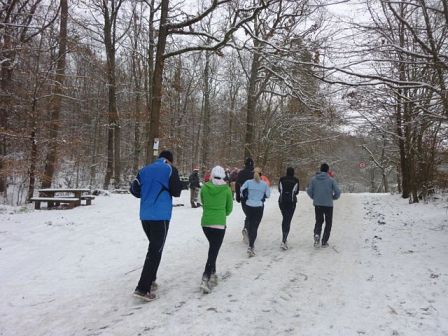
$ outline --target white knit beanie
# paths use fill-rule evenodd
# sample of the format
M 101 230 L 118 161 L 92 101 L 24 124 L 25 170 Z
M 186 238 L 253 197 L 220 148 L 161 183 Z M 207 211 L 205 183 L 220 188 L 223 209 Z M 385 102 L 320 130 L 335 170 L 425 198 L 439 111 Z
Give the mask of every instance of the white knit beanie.
M 211 172 L 211 176 L 213 184 L 218 185 L 226 184 L 226 180 L 225 182 L 224 179 L 226 176 L 224 168 L 218 165 L 213 168 Z

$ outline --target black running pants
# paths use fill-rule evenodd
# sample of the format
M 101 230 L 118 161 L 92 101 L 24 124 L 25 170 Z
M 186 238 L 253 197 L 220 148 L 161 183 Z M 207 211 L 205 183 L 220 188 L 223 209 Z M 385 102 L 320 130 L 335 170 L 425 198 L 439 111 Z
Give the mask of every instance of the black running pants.
M 279 205 L 282 215 L 283 218 L 282 223 L 282 242 L 286 242 L 290 229 L 290 224 L 296 208 L 296 203 L 279 203 Z
M 162 255 L 163 250 L 169 227 L 169 221 L 148 221 L 144 220 L 142 223 L 143 229 L 149 241 L 149 245 L 141 275 L 137 288 L 139 290 L 146 293 L 150 291 L 151 282 L 155 281 Z
M 249 224 L 248 232 L 249 234 L 249 247 L 253 248 L 254 246 L 255 241 L 257 237 L 257 231 L 263 215 L 264 206 L 258 207 L 254 207 L 246 206 L 247 215 Z
M 225 229 L 219 229 L 207 227 L 203 227 L 203 231 L 209 243 L 208 258 L 205 266 L 204 275 L 208 278 L 210 278 L 210 275 L 216 273 L 216 262 L 218 254 L 224 238 L 225 233 Z
M 245 215 L 244 225 L 244 229 L 248 229 L 246 230 L 249 231 L 249 221 L 247 209 L 248 207 L 245 203 L 241 202 L 243 212 Z
M 327 243 L 329 239 L 331 231 L 332 226 L 333 208 L 334 207 L 320 206 L 315 206 L 315 219 L 316 219 L 314 231 L 314 235 L 318 234 L 320 238 L 322 227 L 322 226 L 325 220 L 325 227 L 322 239 L 322 243 Z

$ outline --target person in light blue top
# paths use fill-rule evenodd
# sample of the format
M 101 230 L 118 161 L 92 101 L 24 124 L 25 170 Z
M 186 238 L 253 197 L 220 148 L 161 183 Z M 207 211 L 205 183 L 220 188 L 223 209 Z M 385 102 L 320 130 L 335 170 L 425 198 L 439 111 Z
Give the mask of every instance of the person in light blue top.
M 322 247 L 328 247 L 328 241 L 331 233 L 333 212 L 333 200 L 337 200 L 340 196 L 341 192 L 335 180 L 328 175 L 329 169 L 328 164 L 323 163 L 320 168 L 320 172 L 316 173 L 311 179 L 307 189 L 307 193 L 312 200 L 313 198 L 313 204 L 315 208 L 315 219 L 316 219 L 314 231 L 314 246 L 318 248 L 320 241 L 322 227 L 325 217 L 325 228 L 322 240 Z
M 254 178 L 245 182 L 241 187 L 240 191 L 242 200 L 244 198 L 247 208 L 246 212 L 249 224 L 248 232 L 249 238 L 249 246 L 247 252 L 249 257 L 255 256 L 254 245 L 257 235 L 257 231 L 263 215 L 264 205 L 265 199 L 270 197 L 270 190 L 268 186 L 261 178 L 261 169 L 257 167 L 254 170 Z

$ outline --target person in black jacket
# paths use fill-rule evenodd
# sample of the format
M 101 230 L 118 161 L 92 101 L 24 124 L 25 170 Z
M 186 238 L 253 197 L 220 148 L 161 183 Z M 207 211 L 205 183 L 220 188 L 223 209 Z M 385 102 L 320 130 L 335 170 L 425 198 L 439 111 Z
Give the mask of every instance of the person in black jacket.
M 279 199 L 279 207 L 281 211 L 283 217 L 282 224 L 282 239 L 281 248 L 284 250 L 288 250 L 287 239 L 290 230 L 290 226 L 293 215 L 295 211 L 297 200 L 297 195 L 299 192 L 299 181 L 294 175 L 294 170 L 292 167 L 288 167 L 286 171 L 286 176 L 281 177 L 278 184 L 278 189 L 280 194 Z
M 236 168 L 234 168 L 230 174 L 230 185 L 232 193 L 232 199 L 235 199 L 236 181 L 238 176 L 239 170 Z
M 244 227 L 242 231 L 243 239 L 245 243 L 248 243 L 249 241 L 248 235 L 249 223 L 247 216 L 247 209 L 245 200 L 241 198 L 240 191 L 241 187 L 246 181 L 254 178 L 254 161 L 250 157 L 245 160 L 245 167 L 239 171 L 236 181 L 235 186 L 235 195 L 237 203 L 241 203 L 244 214 L 246 215 L 244 223 Z
M 199 189 L 200 189 L 200 182 L 198 173 L 199 169 L 194 167 L 193 171 L 189 177 L 190 198 L 191 208 L 196 208 L 201 205 L 197 202 Z

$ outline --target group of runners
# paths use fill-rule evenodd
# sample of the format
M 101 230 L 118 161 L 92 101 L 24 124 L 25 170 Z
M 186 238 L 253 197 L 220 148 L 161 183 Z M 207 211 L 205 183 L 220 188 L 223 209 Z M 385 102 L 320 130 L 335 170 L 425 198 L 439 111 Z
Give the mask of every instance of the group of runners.
M 139 282 L 133 295 L 145 301 L 153 301 L 158 296 L 154 293 L 157 289 L 156 278 L 168 230 L 172 212 L 172 197 L 179 197 L 182 189 L 178 172 L 173 163 L 173 153 L 165 150 L 160 153 L 157 160 L 141 169 L 131 185 L 131 193 L 140 199 L 140 217 L 143 229 L 149 241 L 148 249 Z M 202 230 L 209 243 L 208 254 L 200 286 L 203 293 L 210 293 L 217 284 L 216 261 L 225 235 L 227 218 L 233 210 L 233 195 L 225 169 L 218 165 L 211 170 L 208 181 L 199 188 L 200 202 L 192 202 L 192 207 L 202 206 L 203 210 L 201 220 Z M 255 257 L 255 243 L 259 226 L 263 216 L 264 202 L 271 194 L 270 186 L 262 177 L 262 170 L 254 165 L 252 158 L 247 158 L 243 169 L 239 170 L 235 183 L 235 199 L 240 204 L 245 215 L 244 226 L 242 232 L 244 241 L 247 245 L 247 257 Z M 322 163 L 319 171 L 311 179 L 306 189 L 308 195 L 312 198 L 315 209 L 314 246 L 328 247 L 328 241 L 331 233 L 333 210 L 333 200 L 340 198 L 340 190 L 334 179 L 330 176 L 328 164 Z M 278 183 L 279 197 L 278 203 L 282 214 L 282 237 L 280 248 L 284 250 L 289 249 L 287 240 L 293 215 L 295 211 L 299 189 L 299 181 L 294 175 L 294 168 L 288 167 L 285 175 L 280 178 Z M 322 226 L 325 221 L 325 228 L 322 236 Z

